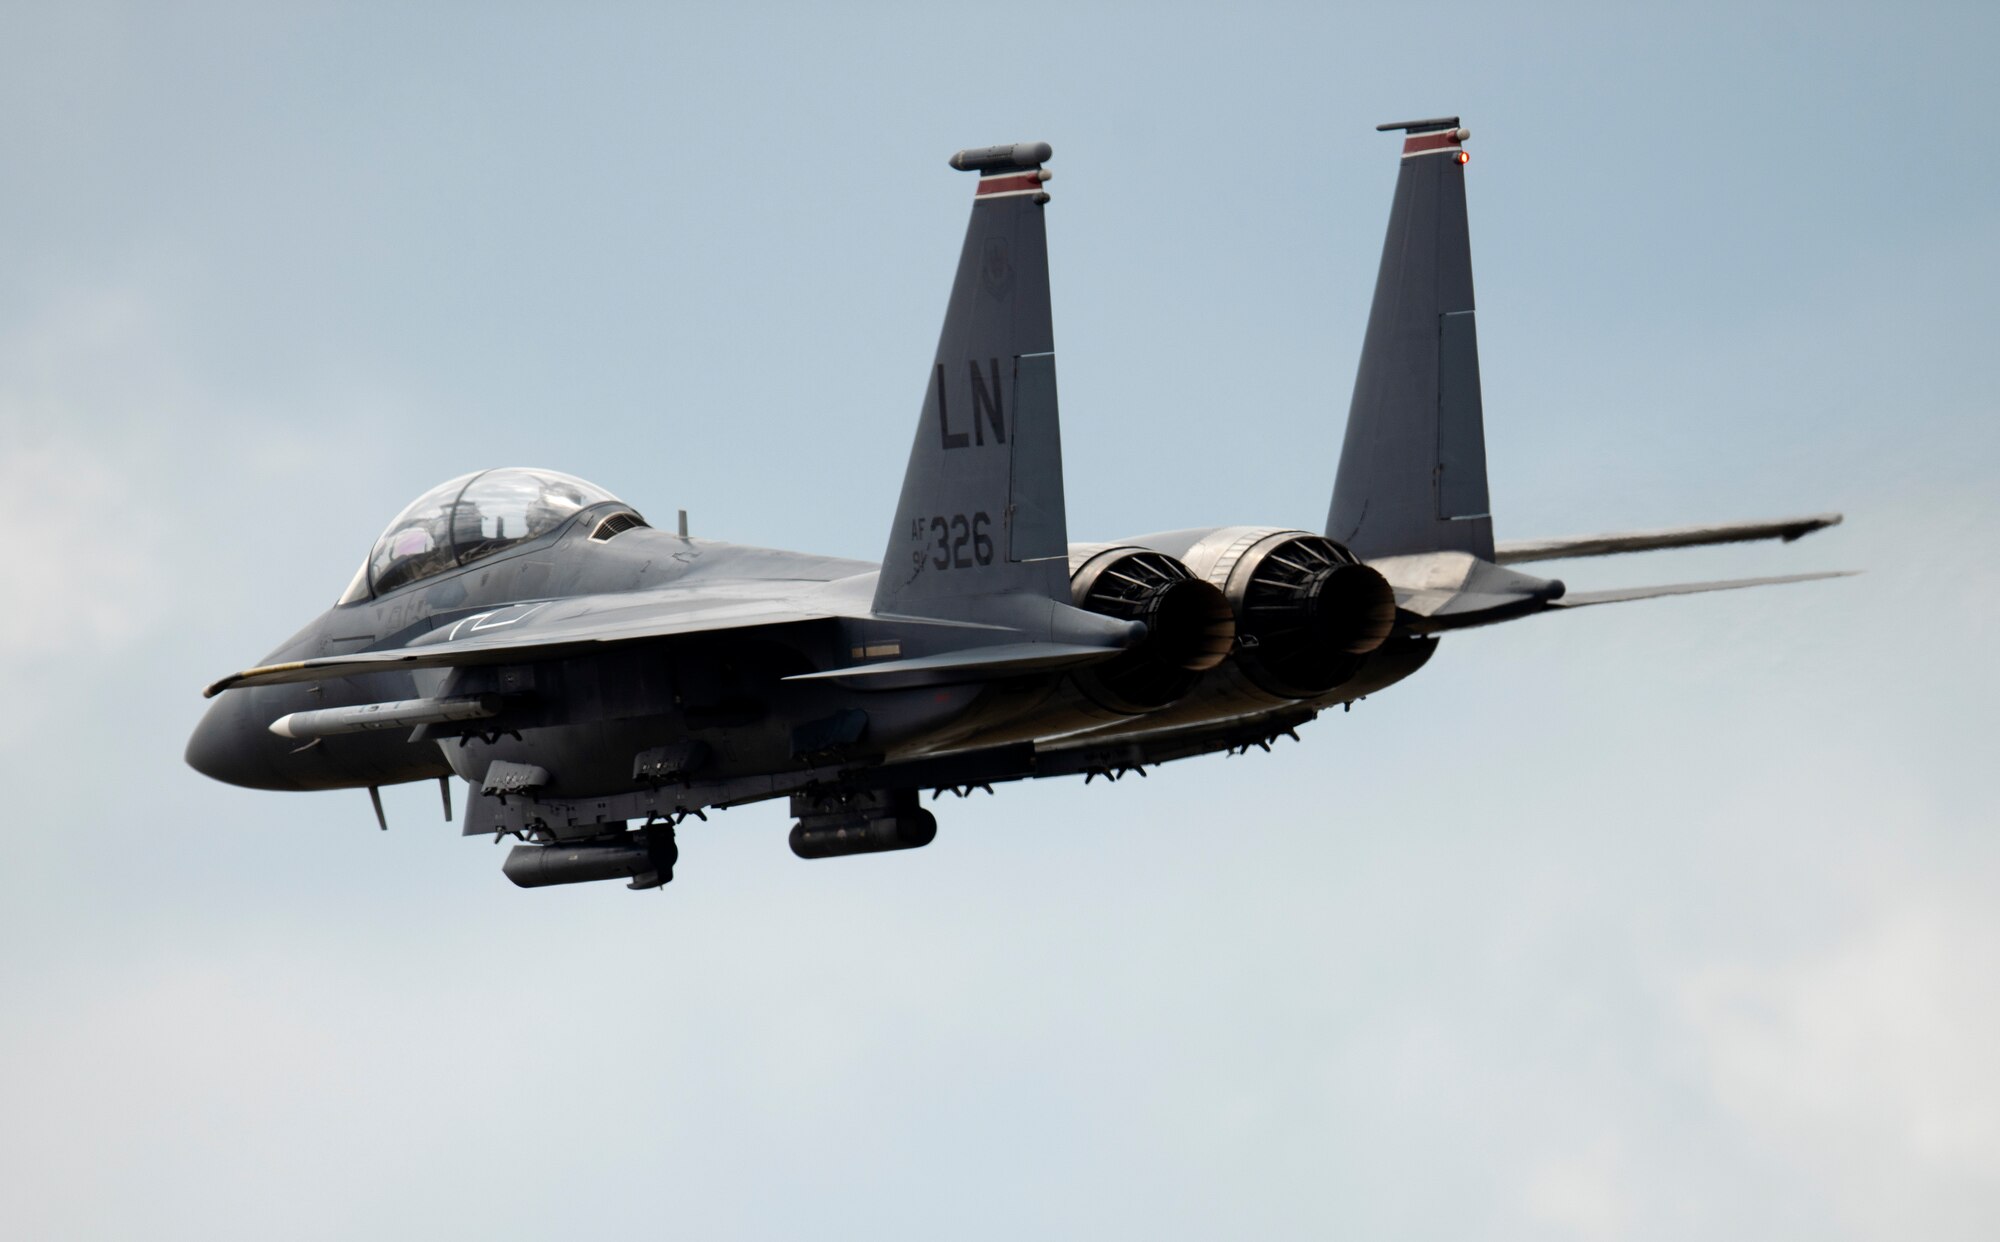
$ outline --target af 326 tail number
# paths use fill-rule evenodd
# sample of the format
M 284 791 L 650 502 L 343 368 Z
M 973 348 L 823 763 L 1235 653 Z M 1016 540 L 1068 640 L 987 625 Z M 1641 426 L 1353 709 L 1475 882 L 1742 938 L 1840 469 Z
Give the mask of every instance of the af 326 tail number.
M 920 516 L 912 519 L 911 540 L 920 545 L 913 552 L 913 561 L 919 569 L 927 562 L 938 569 L 956 569 L 990 565 L 994 557 L 990 515 L 984 512 L 970 514 L 937 515 L 927 518 Z

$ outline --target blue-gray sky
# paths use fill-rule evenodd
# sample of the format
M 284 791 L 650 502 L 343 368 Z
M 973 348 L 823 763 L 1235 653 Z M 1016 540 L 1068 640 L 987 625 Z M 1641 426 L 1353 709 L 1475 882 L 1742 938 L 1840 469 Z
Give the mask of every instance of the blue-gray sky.
M 1989 1238 L 2000 1225 L 2000 850 L 1994 845 L 1996 432 L 1991 6 L 1151 6 L 11 5 L 0 24 L 0 512 L 9 534 L 0 640 L 10 850 L 0 880 L 0 1216 L 19 1237 L 541 1237 L 671 1230 L 699 1237 Z M 1088 539 L 1198 523 L 1322 521 L 1396 162 L 1376 122 L 1455 111 L 1465 118 L 1496 525 L 1503 539 L 1843 508 L 1849 524 L 1801 544 L 1560 565 L 1575 587 L 1843 566 L 1869 572 L 1842 582 L 1600 609 L 1455 637 L 1423 674 L 1265 756 L 1180 763 L 1114 787 L 1050 781 L 943 808 L 940 841 L 914 854 L 806 865 L 788 855 L 781 806 L 737 809 L 683 834 L 683 874 L 662 896 L 601 887 L 524 894 L 497 874 L 502 851 L 439 822 L 434 788 L 392 789 L 385 836 L 359 793 L 286 797 L 209 784 L 180 765 L 201 683 L 258 658 L 336 596 L 384 521 L 426 486 L 481 465 L 539 464 L 592 478 L 662 522 L 686 506 L 698 534 L 874 559 L 879 554 L 970 196 L 952 149 L 1024 138 L 1055 144 L 1050 230 L 1072 533 Z

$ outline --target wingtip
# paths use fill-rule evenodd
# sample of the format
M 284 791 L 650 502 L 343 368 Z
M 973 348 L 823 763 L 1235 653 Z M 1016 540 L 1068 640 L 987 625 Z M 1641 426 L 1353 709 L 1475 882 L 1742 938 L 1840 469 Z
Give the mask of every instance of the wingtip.
M 1844 520 L 1844 513 L 1828 513 L 1801 519 L 1797 524 L 1783 532 L 1780 537 L 1782 542 L 1790 543 L 1808 534 L 1842 524 Z

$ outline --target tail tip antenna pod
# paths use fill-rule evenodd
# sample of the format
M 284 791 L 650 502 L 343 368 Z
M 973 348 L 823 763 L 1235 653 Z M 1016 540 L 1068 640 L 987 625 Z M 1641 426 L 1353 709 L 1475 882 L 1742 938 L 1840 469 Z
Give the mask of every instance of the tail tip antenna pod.
M 986 172 L 1008 170 L 1023 171 L 1036 169 L 1052 157 L 1052 147 L 1046 142 L 1021 142 L 960 150 L 950 157 L 949 165 L 956 170 Z
M 1471 137 L 1471 130 L 1460 125 L 1459 117 L 1443 117 L 1423 120 L 1385 123 L 1376 127 L 1378 132 L 1403 131 L 1406 135 L 1403 153 L 1404 159 L 1422 155 L 1443 154 L 1450 156 L 1451 162 L 1463 165 L 1470 159 L 1461 145 Z
M 1019 195 L 1030 196 L 1035 203 L 1046 203 L 1050 199 L 1043 185 L 1054 175 L 1041 165 L 1052 157 L 1052 147 L 1046 142 L 1008 144 L 962 150 L 954 154 L 949 161 L 951 167 L 960 171 L 972 171 L 982 174 L 974 196 L 981 199 Z

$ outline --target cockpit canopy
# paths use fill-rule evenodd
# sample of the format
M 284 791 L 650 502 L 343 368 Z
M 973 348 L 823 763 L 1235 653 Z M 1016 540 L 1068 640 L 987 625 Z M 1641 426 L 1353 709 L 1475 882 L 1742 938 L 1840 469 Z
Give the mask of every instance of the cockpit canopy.
M 545 534 L 585 507 L 617 499 L 612 494 L 574 477 L 550 471 L 526 468 L 500 468 L 460 476 L 426 492 L 399 514 L 378 539 L 361 573 L 340 602 L 378 595 Z

